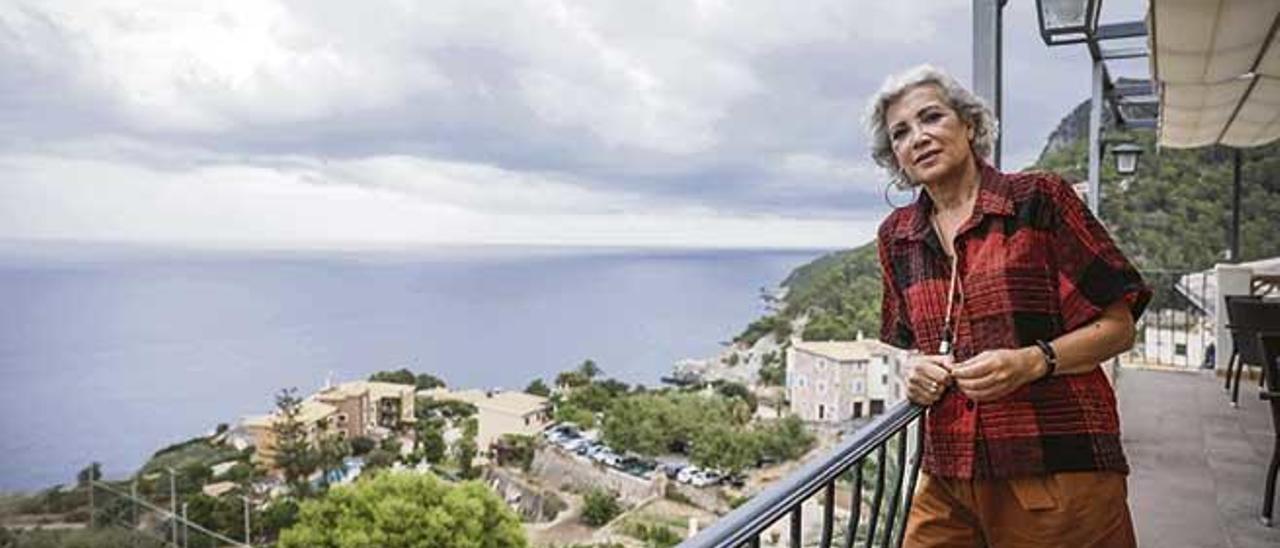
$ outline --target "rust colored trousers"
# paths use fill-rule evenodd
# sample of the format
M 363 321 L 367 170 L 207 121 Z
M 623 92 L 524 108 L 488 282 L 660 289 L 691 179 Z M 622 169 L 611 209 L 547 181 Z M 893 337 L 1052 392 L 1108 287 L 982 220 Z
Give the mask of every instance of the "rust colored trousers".
M 970 480 L 933 477 L 922 473 L 909 517 L 903 546 L 912 548 L 931 547 L 1135 547 L 1136 541 L 1127 501 L 1126 476 L 1113 472 L 1068 472 L 1039 476 L 998 480 Z

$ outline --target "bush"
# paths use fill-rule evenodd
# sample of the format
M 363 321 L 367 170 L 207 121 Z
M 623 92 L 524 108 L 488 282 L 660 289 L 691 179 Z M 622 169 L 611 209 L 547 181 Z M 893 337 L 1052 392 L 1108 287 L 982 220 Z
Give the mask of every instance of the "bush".
M 336 548 L 342 546 L 377 546 L 382 548 L 468 546 L 496 546 L 516 548 L 528 545 L 519 519 L 500 498 L 479 482 L 467 482 L 457 485 L 448 484 L 431 475 L 379 473 L 371 479 L 332 489 L 324 498 L 303 502 L 297 524 L 281 533 L 279 547 Z
M 622 511 L 617 494 L 597 488 L 587 493 L 584 498 L 584 505 L 581 516 L 583 523 L 593 527 L 599 527 L 605 525 Z
M 648 525 L 641 523 L 637 523 L 628 527 L 627 534 L 645 542 L 647 546 L 657 548 L 668 548 L 673 547 L 680 543 L 682 539 L 680 535 L 665 525 L 657 524 Z
M 353 456 L 362 456 L 368 453 L 377 447 L 377 443 L 370 438 L 362 436 L 351 439 L 350 443 Z

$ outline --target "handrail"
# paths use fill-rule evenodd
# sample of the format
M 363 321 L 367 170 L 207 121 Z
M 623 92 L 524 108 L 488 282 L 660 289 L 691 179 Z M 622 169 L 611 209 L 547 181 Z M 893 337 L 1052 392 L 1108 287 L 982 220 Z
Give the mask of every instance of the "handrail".
M 888 440 L 897 433 L 902 432 L 924 412 L 923 407 L 904 401 L 897 404 L 841 442 L 829 453 L 806 463 L 799 469 L 776 483 L 735 510 L 716 521 L 711 526 L 680 544 L 684 548 L 736 547 L 757 539 L 761 532 L 799 507 L 803 502 L 834 481 L 878 448 L 882 449 Z M 793 528 L 798 526 L 798 521 L 793 517 Z M 912 486 L 916 470 L 912 470 Z M 900 451 L 905 451 L 905 444 L 901 444 Z M 915 467 L 918 467 L 919 447 Z M 884 470 L 882 457 L 880 471 Z

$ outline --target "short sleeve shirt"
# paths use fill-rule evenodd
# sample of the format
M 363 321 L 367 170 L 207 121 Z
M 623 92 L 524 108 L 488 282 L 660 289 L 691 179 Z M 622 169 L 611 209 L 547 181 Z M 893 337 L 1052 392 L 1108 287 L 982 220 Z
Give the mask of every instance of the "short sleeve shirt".
M 1137 320 L 1152 296 L 1149 288 L 1065 179 L 1043 172 L 1004 174 L 982 162 L 978 194 L 971 217 L 962 224 L 955 239 L 958 289 L 952 312 L 954 358 L 958 363 L 987 350 L 1023 347 L 1052 340 L 1095 319 L 1111 304 L 1124 299 Z M 934 476 L 977 479 L 1004 478 L 1072 471 L 1129 471 L 1121 445 L 1114 391 L 1100 367 L 1086 374 L 1052 376 L 1029 383 L 996 401 L 977 403 L 952 388 L 927 411 L 924 470 Z M 936 355 L 942 336 L 952 266 L 930 221 L 932 202 L 923 190 L 916 202 L 893 212 L 880 226 L 878 244 L 884 284 L 881 340 L 895 346 Z

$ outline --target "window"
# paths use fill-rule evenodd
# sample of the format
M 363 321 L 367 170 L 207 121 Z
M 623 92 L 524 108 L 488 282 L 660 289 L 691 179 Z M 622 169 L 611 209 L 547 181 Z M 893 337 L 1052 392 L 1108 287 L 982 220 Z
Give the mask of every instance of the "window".
M 887 386 L 889 381 L 888 380 L 888 375 L 886 374 L 882 374 L 881 379 L 881 384 L 885 386 Z
M 852 391 L 859 394 L 863 392 L 863 385 L 862 381 L 858 380 L 854 380 L 852 383 Z
M 817 404 L 817 414 L 818 420 L 825 420 L 825 406 L 822 404 Z
M 862 415 L 862 402 L 853 402 L 852 407 L 852 414 L 853 418 L 860 418 Z
M 1185 357 L 1187 354 L 1187 345 L 1182 343 L 1177 343 L 1174 347 L 1174 351 L 1175 355 Z
M 884 401 L 879 399 L 874 399 L 870 401 L 869 415 L 876 415 L 884 412 Z
M 802 376 L 801 376 L 797 378 L 798 386 L 803 389 L 806 385 L 806 379 Z
M 818 384 L 818 392 L 823 393 L 827 392 L 826 391 L 826 382 L 824 381 L 819 381 Z

